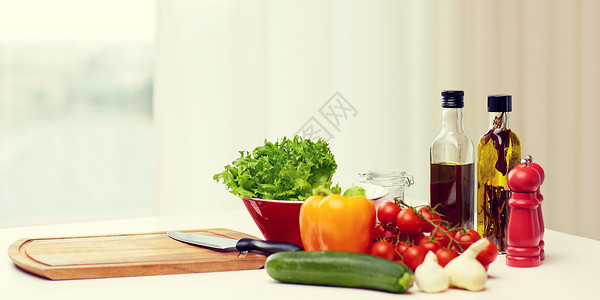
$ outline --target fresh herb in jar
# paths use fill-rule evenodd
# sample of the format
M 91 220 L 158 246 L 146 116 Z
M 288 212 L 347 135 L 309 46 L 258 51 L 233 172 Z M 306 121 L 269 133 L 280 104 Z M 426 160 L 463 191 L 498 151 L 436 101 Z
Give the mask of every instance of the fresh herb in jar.
M 509 113 L 512 109 L 512 97 L 504 95 L 488 96 L 488 111 L 490 115 L 490 128 L 480 139 L 478 147 L 477 214 L 477 229 L 481 236 L 487 238 L 495 243 L 500 253 L 505 253 L 506 247 L 506 227 L 508 223 L 509 208 L 507 202 L 510 197 L 510 191 L 507 184 L 507 175 L 510 170 L 519 163 L 521 152 L 521 143 L 518 137 L 509 127 Z

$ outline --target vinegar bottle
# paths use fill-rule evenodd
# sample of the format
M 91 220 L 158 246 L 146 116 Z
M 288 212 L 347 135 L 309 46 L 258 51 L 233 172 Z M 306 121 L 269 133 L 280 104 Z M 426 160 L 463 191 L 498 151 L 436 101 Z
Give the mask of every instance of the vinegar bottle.
M 477 204 L 477 230 L 480 234 L 496 244 L 500 253 L 506 253 L 506 231 L 509 209 L 507 201 L 510 197 L 510 191 L 507 184 L 507 176 L 511 169 L 518 165 L 521 155 L 521 144 L 519 138 L 509 127 L 509 115 L 512 110 L 512 97 L 508 95 L 493 95 L 488 97 L 487 104 L 489 115 L 489 129 L 481 138 L 478 145 Z
M 473 228 L 475 171 L 474 166 L 474 147 L 470 138 L 464 133 L 462 119 L 462 112 L 464 91 L 442 91 L 442 129 L 440 133 L 434 140 L 430 149 L 430 207 L 437 207 L 437 211 L 442 214 L 444 219 L 454 225 L 459 225 L 464 227 Z

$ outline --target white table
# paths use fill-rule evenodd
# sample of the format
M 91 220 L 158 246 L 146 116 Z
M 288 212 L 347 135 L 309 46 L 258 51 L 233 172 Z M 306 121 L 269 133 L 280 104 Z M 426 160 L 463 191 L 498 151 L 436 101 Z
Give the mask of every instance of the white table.
M 367 290 L 284 284 L 279 283 L 270 278 L 264 270 L 118 278 L 53 281 L 33 276 L 17 268 L 6 254 L 0 263 L 0 299 L 176 299 L 267 299 L 377 299 L 405 297 L 412 299 L 554 299 L 560 297 L 566 299 L 599 299 L 597 290 L 600 285 L 600 241 L 575 236 L 548 230 L 545 237 L 546 247 L 546 259 L 539 268 L 512 268 L 506 266 L 504 257 L 500 256 L 489 268 L 486 290 L 479 293 L 453 289 L 439 294 L 424 294 L 415 285 L 406 296 Z M 66 224 L 0 229 L 0 245 L 7 251 L 10 244 L 21 238 L 114 234 L 222 227 L 245 232 L 257 236 L 262 236 L 245 209 L 207 214 L 163 217 L 154 217 L 71 224 Z

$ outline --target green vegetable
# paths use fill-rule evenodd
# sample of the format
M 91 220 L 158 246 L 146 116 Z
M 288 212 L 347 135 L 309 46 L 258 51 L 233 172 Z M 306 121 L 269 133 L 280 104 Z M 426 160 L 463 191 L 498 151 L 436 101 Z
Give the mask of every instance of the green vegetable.
M 334 194 L 341 194 L 342 189 L 339 186 L 339 184 L 335 184 L 337 185 L 331 188 L 328 188 L 321 186 L 313 189 L 312 194 L 313 195 L 322 195 L 323 197 Z M 366 195 L 366 191 L 361 187 L 357 186 L 353 186 L 349 188 L 343 193 L 344 198 L 345 197 L 351 197 L 360 195 L 364 196 Z
M 290 283 L 361 288 L 379 290 L 397 293 L 403 293 L 412 286 L 414 279 L 413 272 L 406 266 L 383 258 L 361 253 L 325 251 L 317 252 L 280 252 L 270 255 L 267 259 L 265 266 L 266 272 L 273 278 L 281 282 Z
M 312 195 L 313 189 L 319 187 L 330 188 L 333 175 L 337 168 L 336 162 L 327 142 L 323 140 L 313 141 L 296 136 L 292 139 L 284 138 L 274 143 L 265 140 L 264 145 L 255 148 L 251 153 L 247 151 L 240 151 L 240 157 L 225 167 L 224 171 L 213 176 L 217 182 L 223 182 L 232 193 L 243 198 L 255 198 L 285 200 L 303 200 Z
M 343 196 L 348 197 L 358 196 L 360 195 L 364 196 L 365 195 L 365 191 L 364 188 L 357 186 L 353 186 L 349 188 L 344 192 Z

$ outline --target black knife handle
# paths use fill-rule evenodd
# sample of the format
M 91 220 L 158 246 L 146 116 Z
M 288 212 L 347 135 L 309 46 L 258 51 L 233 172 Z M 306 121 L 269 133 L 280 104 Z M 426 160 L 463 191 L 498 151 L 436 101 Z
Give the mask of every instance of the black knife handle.
M 288 251 L 303 251 L 303 248 L 296 244 L 290 242 L 272 241 L 268 241 L 258 240 L 247 238 L 241 238 L 236 245 L 236 249 L 241 252 L 254 250 L 262 252 L 268 254 L 272 254 L 277 252 Z

